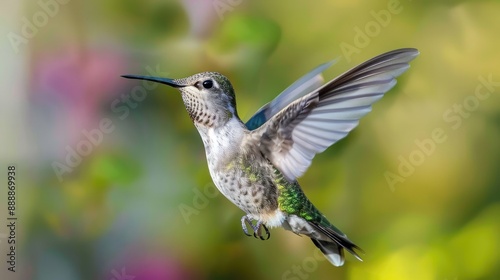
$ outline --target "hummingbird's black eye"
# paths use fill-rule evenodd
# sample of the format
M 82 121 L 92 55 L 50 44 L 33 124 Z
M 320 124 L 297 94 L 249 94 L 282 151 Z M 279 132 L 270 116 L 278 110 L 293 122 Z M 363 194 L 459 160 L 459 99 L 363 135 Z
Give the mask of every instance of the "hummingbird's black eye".
M 205 89 L 209 89 L 213 87 L 213 81 L 211 80 L 204 80 L 202 84 Z

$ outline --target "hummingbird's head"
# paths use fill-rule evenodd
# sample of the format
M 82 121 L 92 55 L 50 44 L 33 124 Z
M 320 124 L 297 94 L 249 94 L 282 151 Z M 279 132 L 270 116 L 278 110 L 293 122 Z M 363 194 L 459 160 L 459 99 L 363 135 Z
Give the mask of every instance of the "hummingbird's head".
M 175 79 L 129 75 L 125 75 L 122 77 L 133 79 L 139 79 L 152 81 L 168 85 L 179 89 L 186 108 L 192 121 L 198 126 L 209 127 L 216 127 L 224 124 L 235 116 L 237 117 L 235 94 L 232 85 L 226 77 L 216 72 L 204 72 L 180 79 Z

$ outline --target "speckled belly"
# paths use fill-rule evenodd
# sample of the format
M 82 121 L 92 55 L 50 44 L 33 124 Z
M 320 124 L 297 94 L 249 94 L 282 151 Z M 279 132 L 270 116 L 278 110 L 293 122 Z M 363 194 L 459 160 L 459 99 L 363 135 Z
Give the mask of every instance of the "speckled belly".
M 251 162 L 241 159 L 237 159 L 218 172 L 211 171 L 212 178 L 215 184 L 221 192 L 233 203 L 245 212 L 256 216 L 273 212 L 277 209 L 278 205 L 277 198 L 277 189 L 273 181 L 274 174 L 268 161 L 260 165 L 255 162 Z

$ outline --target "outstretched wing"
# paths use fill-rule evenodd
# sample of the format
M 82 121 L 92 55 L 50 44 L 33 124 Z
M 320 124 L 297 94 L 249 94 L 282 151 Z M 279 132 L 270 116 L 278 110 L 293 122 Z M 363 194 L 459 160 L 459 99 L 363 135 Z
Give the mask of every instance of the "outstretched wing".
M 381 97 L 396 84 L 395 78 L 401 74 L 409 68 L 409 62 L 420 53 L 415 49 L 399 49 L 378 56 L 363 63 L 339 76 L 322 87 L 294 101 L 269 119 L 266 123 L 251 133 L 251 137 L 260 143 L 261 150 L 280 171 L 290 180 L 294 180 L 302 175 L 310 165 L 313 157 L 344 137 L 358 125 L 359 119 L 371 110 L 371 105 Z
M 303 76 L 287 88 L 274 99 L 262 107 L 247 121 L 246 125 L 249 130 L 253 130 L 259 127 L 277 113 L 283 109 L 293 101 L 317 89 L 323 85 L 324 80 L 321 73 L 334 64 L 338 60 L 336 59 L 318 66 L 305 75 Z

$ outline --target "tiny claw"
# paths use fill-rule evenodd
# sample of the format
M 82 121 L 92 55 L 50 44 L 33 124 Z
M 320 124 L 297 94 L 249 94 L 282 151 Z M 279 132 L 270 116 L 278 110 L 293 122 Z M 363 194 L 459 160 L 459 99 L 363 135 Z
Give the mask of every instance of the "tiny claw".
M 259 238 L 264 241 L 264 240 L 268 240 L 266 239 L 261 235 L 260 234 Z
M 256 225 L 253 227 L 254 231 L 254 237 L 262 240 L 266 240 L 270 238 L 270 233 L 266 226 L 265 225 L 262 221 L 258 221 Z M 267 238 L 263 238 L 265 237 L 262 235 L 262 226 L 266 232 Z
M 264 239 L 261 237 L 262 240 L 268 240 L 270 237 L 270 232 L 266 226 L 264 224 L 263 226 L 267 235 L 267 237 L 268 238 Z
M 263 222 L 261 221 L 257 221 L 257 222 L 254 226 L 252 222 L 256 221 L 247 215 L 246 215 L 241 218 L 241 221 L 242 229 L 245 235 L 250 236 L 251 236 L 248 231 L 247 225 L 251 227 L 254 231 L 253 236 L 258 239 L 264 240 L 268 240 L 270 237 L 270 232 Z M 263 235 L 262 234 L 262 227 L 263 227 L 267 236 L 265 239 Z
M 255 233 L 254 231 L 254 236 L 256 239 L 265 240 L 262 235 L 261 233 L 261 229 L 259 228 Z
M 247 228 L 245 227 L 247 226 L 243 227 L 243 231 L 245 235 L 250 236 L 252 235 L 250 233 L 249 235 Z
M 258 239 L 261 235 L 260 223 L 258 221 L 255 226 L 253 228 L 254 232 L 253 234 L 254 238 Z

